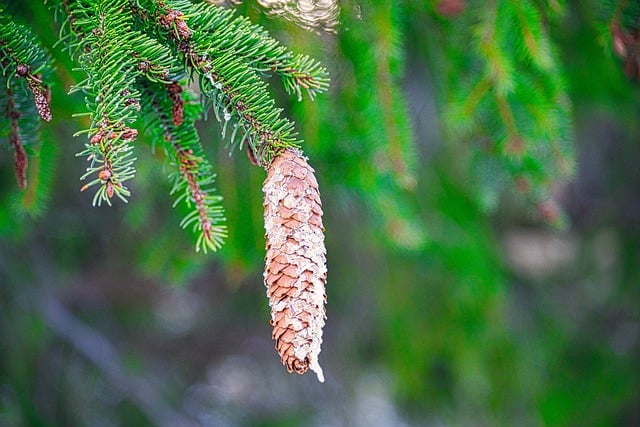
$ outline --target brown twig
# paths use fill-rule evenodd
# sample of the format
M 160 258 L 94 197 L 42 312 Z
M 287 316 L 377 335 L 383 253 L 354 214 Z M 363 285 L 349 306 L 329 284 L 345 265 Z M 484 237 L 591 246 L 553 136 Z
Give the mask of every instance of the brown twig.
M 6 89 L 7 98 L 6 115 L 9 119 L 11 123 L 9 138 L 9 142 L 14 151 L 14 170 L 19 188 L 24 189 L 27 187 L 27 174 L 28 160 L 20 134 L 19 123 L 18 121 L 21 116 L 21 112 L 17 110 L 13 94 L 11 88 Z

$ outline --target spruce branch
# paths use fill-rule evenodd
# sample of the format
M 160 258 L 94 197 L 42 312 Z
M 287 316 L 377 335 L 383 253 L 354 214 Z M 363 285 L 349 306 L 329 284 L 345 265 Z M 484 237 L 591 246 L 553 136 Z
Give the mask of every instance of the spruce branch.
M 346 31 L 341 34 L 339 48 L 340 60 L 352 64 L 341 79 L 344 86 L 338 89 L 340 103 L 353 106 L 353 114 L 335 116 L 332 103 L 318 102 L 322 110 L 318 115 L 333 117 L 333 124 L 339 136 L 336 144 L 341 145 L 344 140 L 350 147 L 342 151 L 335 159 L 343 164 L 336 167 L 357 170 L 355 174 L 346 174 L 340 184 L 350 187 L 356 193 L 362 195 L 362 201 L 367 204 L 376 227 L 384 230 L 390 244 L 403 248 L 417 249 L 427 242 L 426 230 L 411 200 L 417 184 L 415 147 L 408 113 L 409 109 L 400 83 L 404 64 L 402 24 L 402 8 L 395 3 L 369 1 L 361 10 L 353 6 L 342 8 L 342 25 L 346 28 L 359 27 L 359 31 Z M 346 166 L 353 161 L 357 166 Z M 372 24 L 362 26 L 363 21 Z
M 329 82 L 327 71 L 319 61 L 315 60 L 304 54 L 294 54 L 276 40 L 272 38 L 266 30 L 258 25 L 251 24 L 248 18 L 235 15 L 233 10 L 215 8 L 206 4 L 199 4 L 193 9 L 194 16 L 188 23 L 194 28 L 204 28 L 203 37 L 208 38 L 213 36 L 216 43 L 211 46 L 212 55 L 230 52 L 245 59 L 255 71 L 267 74 L 274 72 L 282 79 L 283 85 L 288 94 L 296 94 L 300 101 L 304 90 L 312 100 L 319 93 L 327 90 Z
M 477 40 L 479 40 L 478 51 L 484 59 L 484 64 L 486 68 L 485 72 L 495 87 L 495 91 L 501 94 L 510 93 L 513 89 L 513 83 L 514 65 L 508 51 L 501 49 L 498 32 L 496 26 L 498 10 L 498 5 L 494 2 L 489 2 L 486 6 L 482 23 L 478 28 Z
M 233 17 L 230 11 L 221 8 L 203 4 L 195 5 L 186 1 L 153 2 L 132 0 L 131 6 L 137 18 L 143 23 L 154 23 L 156 30 L 154 34 L 162 42 L 168 41 L 173 44 L 175 51 L 198 77 L 201 92 L 223 126 L 223 138 L 227 139 L 231 152 L 247 143 L 260 166 L 266 167 L 277 153 L 285 148 L 299 146 L 293 123 L 281 116 L 281 109 L 275 107 L 275 102 L 267 91 L 266 84 L 259 75 L 270 69 L 280 73 L 285 82 L 285 87 L 300 93 L 304 88 L 312 97 L 317 91 L 326 89 L 326 71 L 316 62 L 301 56 L 295 57 L 288 53 L 256 26 L 251 26 L 246 19 Z
M 24 190 L 27 186 L 27 169 L 28 163 L 27 146 L 33 151 L 29 154 L 37 154 L 40 138 L 40 119 L 50 121 L 52 117 L 49 105 L 50 97 L 48 82 L 52 73 L 50 56 L 40 45 L 33 33 L 22 25 L 16 24 L 0 4 L 0 83 L 4 87 L 0 92 L 0 104 L 2 105 L 3 119 L 9 122 L 6 135 L 14 155 L 14 170 L 19 188 Z
M 137 138 L 137 131 L 128 125 L 135 121 L 139 107 L 139 94 L 134 87 L 138 64 L 132 54 L 132 47 L 143 41 L 137 33 L 132 31 L 131 16 L 125 13 L 126 0 L 103 0 L 93 3 L 82 1 L 70 2 L 62 1 L 73 24 L 68 26 L 74 31 L 76 45 L 83 46 L 81 50 L 76 49 L 77 59 L 86 75 L 86 79 L 73 87 L 72 91 L 82 90 L 87 96 L 86 101 L 91 123 L 90 128 L 75 134 L 87 133 L 89 141 L 78 155 L 85 157 L 90 163 L 81 179 L 90 181 L 82 187 L 82 191 L 94 186 L 98 186 L 92 203 L 99 206 L 103 203 L 111 204 L 111 199 L 115 196 L 125 202 L 130 193 L 124 183 L 134 177 L 135 173 L 132 142 Z
M 375 57 L 375 73 L 377 97 L 380 105 L 388 147 L 389 168 L 392 172 L 395 180 L 400 188 L 410 190 L 415 189 L 417 182 L 413 172 L 414 166 L 412 162 L 415 155 L 408 131 L 402 129 L 402 123 L 408 115 L 405 101 L 398 83 L 402 60 L 400 52 L 399 41 L 402 37 L 396 22 L 398 12 L 393 4 L 387 4 L 374 7 L 372 18 L 382 26 L 385 20 L 392 18 L 388 31 L 383 31 L 375 35 L 379 52 Z
M 552 56 L 551 48 L 551 44 L 542 23 L 542 16 L 539 10 L 527 1 L 523 2 L 514 2 L 512 3 L 521 31 L 522 42 L 526 48 L 526 53 L 536 67 L 542 70 L 554 70 L 555 66 L 555 62 Z
M 194 126 L 202 111 L 191 104 L 191 95 L 183 80 L 187 76 L 198 81 L 202 104 L 211 109 L 222 124 L 222 135 L 231 151 L 246 144 L 250 155 L 258 165 L 266 167 L 277 154 L 286 148 L 299 146 L 293 123 L 281 115 L 262 77 L 274 73 L 281 77 L 286 91 L 300 95 L 305 91 L 311 98 L 328 87 L 327 73 L 320 63 L 304 55 L 295 55 L 282 46 L 263 29 L 223 8 L 181 0 L 96 0 L 58 0 L 57 9 L 64 17 L 62 36 L 87 77 L 71 89 L 86 93 L 91 127 L 78 133 L 88 133 L 89 140 L 81 154 L 91 163 L 81 178 L 89 180 L 82 190 L 97 186 L 93 205 L 110 204 L 114 195 L 125 201 L 130 192 L 123 183 L 134 177 L 133 143 L 139 132 L 132 127 L 142 107 L 146 124 L 144 132 L 152 135 L 152 148 L 161 144 L 173 168 L 171 193 L 177 195 L 176 203 L 184 202 L 192 210 L 180 224 L 184 227 L 192 226 L 199 235 L 195 249 L 216 250 L 226 235 L 221 197 L 214 194 L 212 167 L 206 160 Z
M 51 59 L 47 52 L 40 46 L 31 31 L 25 27 L 12 22 L 0 6 L 0 61 L 2 74 L 9 84 L 14 77 L 25 80 L 27 85 L 33 96 L 37 111 L 43 120 L 51 121 L 50 100 L 50 91 L 46 81 L 50 81 L 50 75 L 53 71 L 51 67 Z
M 193 205 L 194 210 L 183 219 L 180 225 L 184 228 L 193 226 L 193 231 L 199 233 L 196 243 L 196 251 L 204 250 L 205 254 L 209 250 L 215 251 L 221 247 L 227 236 L 226 226 L 213 224 L 225 221 L 222 208 L 219 204 L 221 197 L 210 195 L 215 175 L 204 175 L 203 170 L 209 169 L 204 164 L 204 158 L 195 155 L 193 149 L 186 149 L 176 145 L 176 152 L 175 156 L 179 165 L 179 174 L 174 174 L 174 183 L 170 194 L 177 194 L 176 204 L 182 200 L 189 206 Z
M 182 202 L 191 210 L 181 223 L 182 228 L 191 227 L 198 236 L 196 242 L 196 251 L 215 251 L 221 247 L 227 236 L 226 219 L 221 205 L 222 197 L 216 194 L 214 186 L 215 178 L 211 164 L 207 161 L 197 133 L 195 129 L 195 122 L 201 115 L 201 107 L 190 99 L 186 100 L 182 97 L 188 95 L 179 82 L 164 83 L 140 80 L 139 85 L 142 95 L 141 111 L 146 125 L 143 132 L 151 136 L 153 146 L 161 145 L 169 161 L 169 167 L 173 170 L 169 178 L 172 184 L 171 194 L 176 196 L 174 207 Z
M 480 16 L 480 20 L 472 24 L 468 21 L 452 25 L 453 32 L 460 32 L 456 25 L 472 25 L 477 35 L 473 50 L 455 54 L 460 58 L 450 79 L 451 87 L 447 118 L 449 128 L 460 137 L 484 141 L 476 152 L 476 164 L 479 170 L 485 170 L 481 180 L 481 201 L 487 207 L 494 207 L 499 193 L 506 183 L 523 194 L 535 205 L 549 204 L 552 183 L 565 179 L 572 174 L 575 157 L 572 146 L 572 134 L 569 124 L 571 107 L 557 56 L 552 48 L 539 6 L 530 1 L 496 0 L 475 8 L 473 16 Z M 452 48 L 457 36 L 451 34 Z

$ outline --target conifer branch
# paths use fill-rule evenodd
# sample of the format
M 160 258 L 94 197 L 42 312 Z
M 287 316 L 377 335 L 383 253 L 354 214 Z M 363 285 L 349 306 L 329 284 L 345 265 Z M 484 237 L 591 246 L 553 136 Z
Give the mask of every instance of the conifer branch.
M 279 76 L 287 92 L 301 97 L 304 91 L 311 98 L 328 88 L 327 72 L 320 63 L 304 55 L 294 54 L 274 39 L 262 28 L 224 8 L 183 0 L 53 0 L 53 9 L 61 23 L 60 40 L 86 76 L 70 90 L 84 92 L 87 112 L 77 115 L 88 117 L 89 125 L 75 135 L 86 134 L 88 141 L 78 155 L 86 158 L 89 164 L 81 179 L 87 181 L 80 191 L 95 188 L 93 205 L 111 204 L 114 196 L 126 202 L 129 195 L 128 182 L 135 174 L 133 149 L 139 132 L 134 126 L 142 107 L 146 123 L 145 132 L 152 136 L 152 148 L 161 144 L 174 170 L 170 178 L 173 185 L 171 193 L 192 210 L 180 224 L 184 227 L 192 226 L 198 235 L 196 250 L 217 250 L 227 234 L 220 196 L 215 195 L 213 171 L 204 154 L 193 123 L 202 116 L 202 108 L 193 104 L 186 77 L 199 83 L 201 104 L 211 109 L 222 124 L 222 135 L 231 151 L 246 144 L 250 158 L 265 169 L 274 157 L 287 148 L 299 146 L 294 124 L 282 115 L 262 78 L 271 74 Z M 9 28 L 21 37 L 7 37 L 7 19 L 3 19 L 0 40 L 1 66 L 9 91 L 0 95 L 0 100 L 13 118 L 11 143 L 16 155 L 16 172 L 21 185 L 25 181 L 26 155 L 21 119 L 11 95 L 16 93 L 12 80 L 14 75 L 21 78 L 23 89 L 32 95 L 34 110 L 45 120 L 50 120 L 47 67 L 51 61 L 27 44 L 32 43 L 28 32 Z M 15 42 L 27 47 L 13 50 L 6 47 Z M 24 51 L 32 56 L 19 57 Z
M 132 142 L 137 138 L 137 131 L 129 126 L 136 118 L 139 107 L 139 94 L 133 86 L 135 81 L 137 63 L 131 53 L 131 46 L 140 41 L 136 33 L 132 31 L 132 18 L 122 11 L 126 5 L 126 0 L 103 0 L 90 4 L 80 1 L 69 3 L 65 0 L 62 4 L 69 8 L 69 19 L 73 18 L 73 27 L 76 32 L 76 43 L 83 46 L 82 51 L 78 51 L 78 60 L 87 77 L 71 90 L 83 90 L 87 95 L 87 106 L 91 123 L 89 129 L 77 133 L 88 133 L 89 141 L 78 155 L 86 157 L 90 163 L 81 179 L 91 179 L 82 187 L 83 191 L 93 186 L 99 186 L 93 198 L 93 204 L 99 206 L 104 202 L 110 205 L 111 199 L 115 196 L 126 202 L 130 193 L 124 183 L 134 177 L 135 173 Z
M 475 26 L 478 41 L 473 51 L 459 53 L 466 63 L 459 62 L 455 68 L 457 73 L 454 83 L 457 88 L 449 108 L 450 128 L 456 130 L 461 137 L 489 140 L 490 150 L 477 150 L 479 164 L 493 169 L 482 180 L 482 195 L 486 208 L 494 205 L 502 186 L 510 181 L 512 186 L 522 192 L 537 206 L 548 202 L 551 183 L 568 177 L 572 173 L 575 157 L 571 145 L 572 135 L 569 125 L 570 105 L 557 58 L 551 47 L 547 31 L 542 24 L 541 12 L 531 1 L 497 0 L 486 3 L 475 12 L 482 17 Z M 489 164 L 500 164 L 499 170 Z M 476 73 L 477 68 L 484 69 L 481 74 Z
M 295 147 L 299 145 L 293 123 L 280 115 L 281 109 L 275 108 L 275 102 L 266 89 L 266 83 L 260 79 L 258 72 L 265 70 L 265 66 L 273 68 L 290 80 L 284 85 L 299 91 L 305 88 L 311 96 L 320 90 L 326 88 L 326 71 L 313 61 L 298 58 L 298 64 L 288 63 L 289 57 L 275 42 L 265 37 L 255 37 L 246 33 L 233 33 L 235 27 L 248 31 L 253 29 L 246 20 L 232 17 L 229 11 L 216 7 L 204 5 L 195 5 L 185 1 L 149 2 L 132 0 L 131 5 L 133 12 L 142 22 L 155 24 L 155 35 L 161 42 L 170 41 L 177 53 L 197 76 L 202 94 L 206 97 L 217 118 L 223 124 L 223 138 L 228 138 L 229 149 L 241 148 L 246 141 L 260 166 L 266 167 L 277 153 L 287 147 Z M 191 26 L 189 21 L 192 17 L 199 26 Z M 268 53 L 274 56 L 277 60 L 266 59 Z M 309 68 L 305 70 L 292 65 Z
M 478 51 L 483 58 L 487 76 L 491 79 L 496 91 L 501 94 L 505 94 L 510 93 L 513 89 L 513 71 L 514 67 L 508 53 L 501 49 L 496 25 L 498 10 L 498 6 L 494 0 L 486 3 L 485 15 L 482 24 L 479 28 L 479 40 Z
M 24 79 L 33 96 L 37 111 L 43 120 L 51 121 L 51 113 L 49 103 L 50 94 L 48 86 L 43 78 L 43 71 L 46 75 L 47 82 L 52 71 L 51 65 L 51 58 L 37 42 L 32 32 L 23 26 L 10 21 L 0 6 L 0 12 L 2 16 L 0 20 L 0 62 L 3 76 L 10 83 L 14 77 Z
M 358 193 L 360 189 L 367 188 L 363 202 L 367 204 L 377 227 L 384 229 L 390 243 L 403 248 L 419 249 L 426 241 L 426 235 L 420 219 L 410 201 L 411 191 L 416 187 L 415 170 L 415 148 L 409 121 L 407 104 L 400 84 L 404 61 L 401 29 L 401 7 L 384 2 L 368 2 L 366 8 L 358 9 L 354 5 L 342 9 L 342 25 L 346 28 L 358 27 L 359 31 L 346 31 L 342 33 L 339 49 L 343 60 L 353 65 L 345 74 L 342 80 L 345 86 L 338 89 L 341 103 L 355 106 L 351 115 L 342 117 L 335 117 L 335 128 L 346 131 L 338 138 L 353 141 L 352 148 L 341 153 L 342 161 L 356 163 L 357 174 L 346 176 L 342 183 L 353 188 Z M 333 116 L 333 106 L 320 104 L 327 109 L 319 114 Z M 362 22 L 372 23 L 363 26 Z
M 403 143 L 402 130 L 398 126 L 397 111 L 406 109 L 401 96 L 401 91 L 392 72 L 392 63 L 401 61 L 397 59 L 399 47 L 394 45 L 394 39 L 399 40 L 397 25 L 389 25 L 389 29 L 378 32 L 377 37 L 378 52 L 375 56 L 376 79 L 378 83 L 376 86 L 377 96 L 382 112 L 384 123 L 384 130 L 387 137 L 390 167 L 399 186 L 405 189 L 414 189 L 416 185 L 416 179 L 413 175 L 410 161 L 413 156 L 412 144 Z M 373 9 L 374 14 L 373 18 L 382 26 L 389 17 L 394 18 L 394 5 L 390 4 L 380 5 Z
M 197 78 L 205 106 L 211 107 L 223 126 L 223 136 L 232 150 L 245 144 L 258 164 L 265 167 L 277 153 L 285 148 L 299 146 L 293 123 L 282 117 L 260 76 L 273 72 L 280 76 L 287 92 L 301 94 L 305 90 L 311 98 L 328 87 L 327 71 L 316 61 L 304 55 L 294 55 L 269 36 L 266 31 L 225 9 L 183 0 L 98 0 L 97 4 L 84 0 L 58 0 L 58 9 L 65 16 L 64 27 L 71 51 L 88 77 L 72 89 L 86 92 L 91 127 L 83 132 L 89 133 L 89 142 L 82 153 L 91 163 L 82 179 L 90 178 L 83 190 L 95 185 L 98 189 L 94 197 L 94 204 L 108 203 L 114 195 L 125 201 L 130 192 L 123 184 L 134 176 L 132 145 L 138 131 L 131 127 L 142 107 L 147 124 L 144 131 L 152 135 L 152 146 L 161 144 L 175 170 L 171 178 L 178 203 L 184 201 L 192 210 L 182 222 L 182 227 L 193 226 L 199 236 L 195 249 L 217 250 L 226 234 L 220 196 L 214 195 L 212 170 L 205 158 L 193 124 L 202 112 L 184 100 L 191 98 L 180 81 L 187 75 Z
M 215 36 L 216 45 L 212 45 L 212 53 L 217 54 L 227 52 L 233 52 L 247 61 L 257 72 L 266 73 L 275 72 L 282 80 L 285 90 L 290 94 L 296 94 L 300 101 L 304 89 L 312 100 L 316 94 L 326 91 L 329 83 L 328 74 L 320 62 L 302 54 L 295 55 L 270 36 L 266 30 L 260 26 L 251 24 L 248 18 L 234 15 L 233 10 L 214 8 L 205 4 L 196 5 L 193 17 L 190 21 L 190 25 L 195 28 L 206 28 L 204 36 Z
M 526 51 L 531 60 L 539 69 L 551 71 L 555 66 L 551 51 L 550 42 L 542 25 L 541 15 L 537 9 L 527 2 L 519 2 L 512 2 L 515 14 L 517 17 L 518 23 L 521 29 L 521 34 Z
M 183 91 L 182 86 L 177 82 L 168 83 L 141 81 L 139 83 L 141 93 L 143 94 L 141 106 L 146 125 L 143 133 L 151 135 L 154 146 L 159 144 L 164 150 L 174 171 L 170 176 L 172 187 L 171 193 L 177 196 L 173 207 L 182 202 L 192 211 L 180 222 L 183 229 L 191 226 L 198 235 L 196 242 L 196 251 L 215 251 L 221 247 L 227 235 L 223 208 L 220 204 L 222 197 L 215 194 L 214 182 L 215 178 L 211 165 L 206 159 L 195 128 L 195 121 L 202 114 L 199 105 L 188 102 L 182 97 Z
M 40 119 L 48 121 L 52 118 L 49 104 L 50 92 L 47 83 L 52 72 L 51 60 L 48 54 L 39 44 L 36 38 L 30 30 L 23 26 L 15 23 L 11 17 L 5 13 L 0 4 L 0 83 L 5 87 L 0 92 L 0 103 L 4 114 L 3 119 L 9 122 L 7 134 L 9 143 L 14 153 L 14 170 L 19 188 L 24 190 L 27 186 L 27 173 L 28 159 L 26 146 L 31 147 L 35 155 L 40 139 Z

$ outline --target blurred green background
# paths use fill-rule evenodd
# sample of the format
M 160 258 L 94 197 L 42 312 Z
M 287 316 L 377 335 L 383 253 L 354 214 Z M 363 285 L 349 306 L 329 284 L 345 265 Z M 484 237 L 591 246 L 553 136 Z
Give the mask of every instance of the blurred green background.
M 8 4 L 8 11 L 36 32 L 55 58 L 58 80 L 52 98 L 54 121 L 44 125 L 43 151 L 52 162 L 30 165 L 46 169 L 41 191 L 49 194 L 46 210 L 37 216 L 22 216 L 16 207 L 25 195 L 16 190 L 10 153 L 0 141 L 0 426 L 543 426 L 640 426 L 640 92 L 614 53 L 597 1 L 533 2 L 542 12 L 563 6 L 565 12 L 541 17 L 549 31 L 573 107 L 570 118 L 577 156 L 575 177 L 553 186 L 553 199 L 565 210 L 568 226 L 554 229 L 537 218 L 536 208 L 508 189 L 499 189 L 495 204 L 480 194 L 481 176 L 470 166 L 477 141 L 457 138 L 443 125 L 447 80 L 456 81 L 457 69 L 445 59 L 472 44 L 475 13 L 486 2 L 470 2 L 460 14 L 447 12 L 438 1 L 342 1 L 337 33 L 304 30 L 287 19 L 273 17 L 254 0 L 235 7 L 270 30 L 284 44 L 324 61 L 332 77 L 332 88 L 313 102 L 289 99 L 275 83 L 274 93 L 298 125 L 307 155 L 318 174 L 324 204 L 328 263 L 328 316 L 320 359 L 327 380 L 322 385 L 312 376 L 287 374 L 272 346 L 268 307 L 262 276 L 264 250 L 261 186 L 265 171 L 250 165 L 242 152 L 229 157 L 214 119 L 198 124 L 201 137 L 217 171 L 219 191 L 225 198 L 230 236 L 224 248 L 211 256 L 194 253 L 192 236 L 177 227 L 184 213 L 173 209 L 162 161 L 152 157 L 141 139 L 130 204 L 92 209 L 91 194 L 81 193 L 78 178 L 86 168 L 75 156 L 84 141 L 71 135 L 83 125 L 70 115 L 84 110 L 83 96 L 65 93 L 80 76 L 56 41 L 58 30 L 45 5 L 37 0 Z M 455 30 L 454 47 L 444 43 Z

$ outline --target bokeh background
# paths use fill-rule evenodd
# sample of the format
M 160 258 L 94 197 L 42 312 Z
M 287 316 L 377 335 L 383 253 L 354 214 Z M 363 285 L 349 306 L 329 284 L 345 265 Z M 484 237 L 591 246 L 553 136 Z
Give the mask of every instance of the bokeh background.
M 41 0 L 8 4 L 8 11 L 37 32 L 56 60 L 58 84 L 53 88 L 53 122 L 44 126 L 43 150 L 56 162 L 39 165 L 51 178 L 41 183 L 49 201 L 38 215 L 21 215 L 15 207 L 18 193 L 5 140 L 0 146 L 0 426 L 537 426 L 640 426 L 640 96 L 633 74 L 612 50 L 608 22 L 598 14 L 600 1 L 532 2 L 543 11 L 564 8 L 548 25 L 573 106 L 571 116 L 577 167 L 572 180 L 554 184 L 552 195 L 567 217 L 565 227 L 551 227 L 517 191 L 501 188 L 494 204 L 479 196 L 480 175 L 469 164 L 478 141 L 452 138 L 443 126 L 443 38 L 458 19 L 474 20 L 473 12 L 486 2 L 404 1 L 400 2 L 342 1 L 337 16 L 334 1 L 317 2 L 320 14 L 302 23 L 316 28 L 302 29 L 294 14 L 275 14 L 279 2 L 247 1 L 233 7 L 266 27 L 286 45 L 324 61 L 332 77 L 332 88 L 314 102 L 291 99 L 274 83 L 274 95 L 298 125 L 306 153 L 317 172 L 324 203 L 328 262 L 328 316 L 320 359 L 327 381 L 322 385 L 311 375 L 286 374 L 273 347 L 268 307 L 262 277 L 264 249 L 261 185 L 265 172 L 249 164 L 244 153 L 227 153 L 214 118 L 199 124 L 200 135 L 218 173 L 218 189 L 225 198 L 230 235 L 225 247 L 215 254 L 195 254 L 191 235 L 177 227 L 184 213 L 173 209 L 163 163 L 141 144 L 130 204 L 92 209 L 90 195 L 78 191 L 84 166 L 76 156 L 84 140 L 72 136 L 83 124 L 71 114 L 84 111 L 83 95 L 65 93 L 80 76 L 57 41 L 58 29 Z M 394 151 L 409 159 L 405 167 L 385 163 Z M 472 43 L 474 32 L 456 34 L 461 43 Z M 397 179 L 381 171 L 392 169 Z

